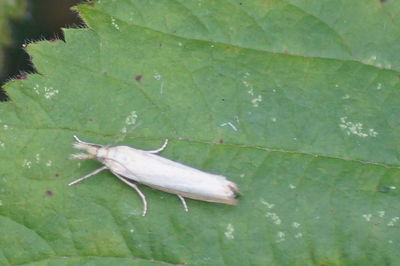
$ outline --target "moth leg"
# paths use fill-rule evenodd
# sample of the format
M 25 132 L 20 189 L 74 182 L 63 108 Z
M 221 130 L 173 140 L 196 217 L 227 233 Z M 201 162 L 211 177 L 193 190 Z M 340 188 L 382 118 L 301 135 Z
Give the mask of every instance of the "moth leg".
M 137 186 L 137 185 L 132 183 L 128 181 L 122 176 L 114 172 L 112 172 L 115 176 L 126 184 L 134 189 L 139 195 L 142 200 L 143 204 L 143 209 L 142 216 L 145 216 L 147 212 L 147 203 L 146 198 L 145 196 Z
M 185 200 L 183 196 L 182 198 L 182 196 L 177 194 L 178 197 L 181 201 L 183 205 L 185 212 L 188 212 L 188 208 Z
M 104 170 L 108 168 L 105 166 L 102 167 L 84 176 L 69 183 L 68 186 L 71 186 L 76 184 L 90 177 L 95 175 Z
M 166 147 L 168 143 L 168 139 L 165 139 L 164 143 L 163 144 L 159 149 L 147 151 L 150 153 L 158 153 L 164 150 Z

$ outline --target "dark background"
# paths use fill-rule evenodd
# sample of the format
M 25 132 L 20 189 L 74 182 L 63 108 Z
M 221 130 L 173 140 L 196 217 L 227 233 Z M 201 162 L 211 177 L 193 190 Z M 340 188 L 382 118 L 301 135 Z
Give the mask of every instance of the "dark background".
M 70 28 L 83 27 L 84 23 L 78 16 L 76 12 L 70 10 L 70 8 L 78 3 L 83 2 L 82 0 L 27 0 L 28 6 L 25 14 L 21 20 L 12 20 L 8 23 L 11 28 L 12 34 L 12 46 L 5 48 L 4 68 L 0 70 L 0 101 L 4 101 L 8 99 L 6 94 L 1 87 L 11 78 L 15 78 L 26 73 L 34 73 L 35 69 L 30 61 L 28 54 L 23 50 L 22 45 L 29 42 L 43 40 L 52 40 L 57 39 L 64 40 L 64 36 L 61 28 Z

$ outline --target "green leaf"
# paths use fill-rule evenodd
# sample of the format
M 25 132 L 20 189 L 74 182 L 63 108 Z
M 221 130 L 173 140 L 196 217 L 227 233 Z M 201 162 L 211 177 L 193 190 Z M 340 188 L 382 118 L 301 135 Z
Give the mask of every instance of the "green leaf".
M 123 0 L 82 4 L 77 9 L 90 28 L 65 30 L 65 42 L 40 42 L 26 47 L 39 74 L 29 75 L 28 79 L 9 82 L 6 88 L 11 100 L 0 105 L 0 249 L 0 264 L 102 264 L 279 265 L 396 265 L 400 263 L 397 253 L 400 240 L 400 180 L 398 147 L 400 138 L 399 44 L 399 4 L 394 1 L 293 1 L 146 1 Z M 143 149 L 156 149 L 166 137 L 171 141 L 163 156 L 206 171 L 224 175 L 238 184 L 243 195 L 237 207 L 187 200 L 190 213 L 185 213 L 176 196 L 140 186 L 147 198 L 149 207 L 147 217 L 141 217 L 141 200 L 132 189 L 120 182 L 110 173 L 104 172 L 76 186 L 68 187 L 68 183 L 100 167 L 99 161 L 69 161 L 74 133 L 86 141 L 103 144 L 124 144 Z

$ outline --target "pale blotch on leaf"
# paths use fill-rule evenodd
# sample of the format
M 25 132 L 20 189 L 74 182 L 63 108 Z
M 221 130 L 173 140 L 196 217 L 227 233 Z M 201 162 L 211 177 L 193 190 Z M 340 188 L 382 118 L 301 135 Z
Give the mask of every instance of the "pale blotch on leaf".
M 390 222 L 386 225 L 391 227 L 395 226 L 395 225 L 398 221 L 400 218 L 400 217 L 394 217 L 389 221 Z
M 296 222 L 293 222 L 292 225 L 292 227 L 296 228 L 300 227 L 301 224 Z
M 278 243 L 284 241 L 285 241 L 286 234 L 285 233 L 280 231 L 280 232 L 277 233 L 277 238 L 276 242 Z
M 260 105 L 258 104 L 262 102 L 262 97 L 263 96 L 259 95 L 257 97 L 252 99 L 251 101 L 253 105 L 253 107 L 257 107 Z
M 59 93 L 59 91 L 58 90 L 53 88 L 54 87 L 44 87 L 44 96 L 46 99 L 50 99 L 54 97 L 55 95 Z
M 372 128 L 368 128 L 370 129 L 366 130 L 363 128 L 363 124 L 359 122 L 355 122 L 347 121 L 347 117 L 341 117 L 339 127 L 345 130 L 346 134 L 349 135 L 354 135 L 365 138 L 366 137 L 375 137 L 379 134 Z
M 294 236 L 296 239 L 303 237 L 302 236 L 304 235 L 300 232 L 298 233 Z
M 233 225 L 229 223 L 226 228 L 226 230 L 224 234 L 226 238 L 230 239 L 234 239 L 234 234 L 233 236 L 234 230 L 234 229 Z
M 121 133 L 124 134 L 125 134 L 129 131 L 127 130 L 131 130 L 136 123 L 137 121 L 138 116 L 136 112 L 137 111 L 131 111 L 129 115 L 125 118 L 125 126 L 121 129 Z
M 269 212 L 267 212 L 265 216 L 268 218 L 270 218 L 274 224 L 279 225 L 283 222 L 282 221 L 279 216 L 275 213 Z
M 32 164 L 32 162 L 28 160 L 25 159 L 23 162 L 22 166 L 25 168 L 29 168 L 27 169 L 31 168 Z
M 126 125 L 134 125 L 136 123 L 138 115 L 137 117 L 137 115 L 136 111 L 132 111 L 129 115 L 129 116 L 126 117 L 125 122 Z
M 49 159 L 46 163 L 47 168 L 48 167 L 51 167 L 52 165 L 52 161 L 50 160 Z
M 0 142 L 0 147 L 4 149 L 5 147 L 5 143 L 1 141 Z
M 115 29 L 120 30 L 120 28 L 118 24 L 116 22 L 115 18 L 111 18 L 111 24 Z
M 372 216 L 372 214 L 363 214 L 362 217 L 368 222 L 371 220 Z
M 161 80 L 162 77 L 161 76 L 159 73 L 156 73 L 153 75 L 154 79 L 159 80 Z
M 260 199 L 260 201 L 263 205 L 267 206 L 268 209 L 272 209 L 275 205 L 276 204 L 269 203 L 263 199 Z
M 384 217 L 385 215 L 385 211 L 377 211 L 379 217 Z

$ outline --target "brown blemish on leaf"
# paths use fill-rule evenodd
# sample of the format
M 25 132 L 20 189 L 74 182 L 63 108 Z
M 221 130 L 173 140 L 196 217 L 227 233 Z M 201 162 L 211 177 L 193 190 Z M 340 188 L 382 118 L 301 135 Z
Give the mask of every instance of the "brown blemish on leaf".
M 47 190 L 46 193 L 46 195 L 50 197 L 54 195 L 53 191 L 49 190 Z
M 16 79 L 23 79 L 23 80 L 27 79 L 27 75 L 25 74 L 17 74 L 16 77 Z
M 135 78 L 136 81 L 139 82 L 141 81 L 142 77 L 142 75 L 137 75 Z

